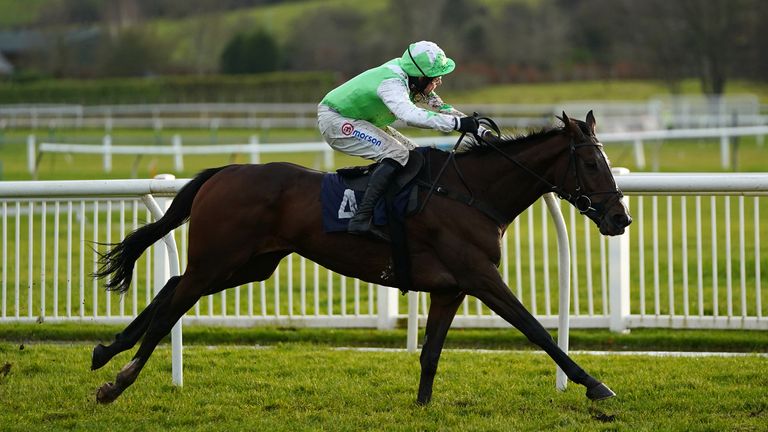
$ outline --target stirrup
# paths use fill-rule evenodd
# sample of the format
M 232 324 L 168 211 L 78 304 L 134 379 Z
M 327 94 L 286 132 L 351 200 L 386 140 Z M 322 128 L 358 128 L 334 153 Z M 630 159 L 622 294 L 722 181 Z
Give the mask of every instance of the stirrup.
M 347 231 L 349 234 L 361 236 L 366 236 L 374 238 L 380 240 L 384 241 L 389 242 L 390 240 L 389 234 L 374 224 L 371 216 L 366 222 L 360 229 L 352 229 L 352 225 L 350 224 Z

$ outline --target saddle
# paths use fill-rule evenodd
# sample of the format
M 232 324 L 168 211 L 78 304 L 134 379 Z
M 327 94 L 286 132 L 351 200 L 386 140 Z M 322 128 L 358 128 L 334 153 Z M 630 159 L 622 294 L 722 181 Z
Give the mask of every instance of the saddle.
M 391 182 L 387 192 L 394 189 L 395 193 L 398 192 L 407 186 L 415 179 L 422 176 L 426 177 L 426 172 L 422 173 L 422 168 L 425 164 L 425 159 L 424 154 L 427 149 L 419 149 L 409 151 L 409 158 L 406 166 L 398 172 L 395 179 Z M 336 172 L 341 176 L 348 187 L 357 192 L 365 192 L 370 179 L 370 176 L 378 163 L 374 163 L 366 166 L 345 167 L 337 169 Z

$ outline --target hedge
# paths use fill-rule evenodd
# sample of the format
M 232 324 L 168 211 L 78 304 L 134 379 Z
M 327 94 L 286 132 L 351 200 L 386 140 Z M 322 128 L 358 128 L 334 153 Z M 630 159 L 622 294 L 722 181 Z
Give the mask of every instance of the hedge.
M 174 76 L 139 78 L 85 80 L 44 80 L 20 83 L 16 82 L 0 83 L 0 104 L 25 103 L 111 104 L 148 103 L 243 102 L 317 102 L 337 83 L 334 74 L 329 72 L 276 72 L 254 75 Z

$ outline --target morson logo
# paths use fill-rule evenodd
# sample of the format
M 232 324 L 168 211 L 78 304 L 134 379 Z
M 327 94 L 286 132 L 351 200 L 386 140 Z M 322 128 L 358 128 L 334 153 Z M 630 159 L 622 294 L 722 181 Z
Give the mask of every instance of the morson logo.
M 365 133 L 359 130 L 355 130 L 354 126 L 348 122 L 343 124 L 341 128 L 341 132 L 345 135 L 350 136 L 350 135 L 362 140 L 370 142 L 374 145 L 379 146 L 383 143 L 380 140 L 373 136 Z

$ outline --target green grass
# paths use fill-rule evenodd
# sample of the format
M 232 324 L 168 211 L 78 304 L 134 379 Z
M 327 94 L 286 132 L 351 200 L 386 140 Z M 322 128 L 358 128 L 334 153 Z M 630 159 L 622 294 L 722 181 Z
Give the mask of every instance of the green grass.
M 768 332 L 737 330 L 634 329 L 629 333 L 623 334 L 600 329 L 571 329 L 570 334 L 570 346 L 572 350 L 647 351 L 707 351 L 768 353 Z M 301 343 L 329 347 L 369 347 L 404 348 L 406 339 L 405 323 L 401 322 L 399 328 L 393 330 L 255 327 L 247 328 L 199 325 L 184 325 L 184 345 L 271 345 L 287 343 Z M 1 342 L 24 344 L 55 341 L 101 342 L 108 343 L 125 326 L 81 323 L 45 323 L 39 324 L 7 323 L 2 325 Z M 446 344 L 447 348 L 479 349 L 537 350 L 521 333 L 511 327 L 504 329 L 451 329 Z M 420 332 L 419 343 L 423 342 L 424 328 Z M 551 331 L 554 338 L 557 332 Z
M 170 384 L 170 349 L 162 345 L 135 384 L 113 405 L 101 406 L 94 402 L 94 390 L 104 382 L 113 380 L 117 369 L 130 359 L 126 352 L 102 370 L 89 372 L 90 344 L 27 344 L 21 351 L 16 344 L 0 343 L 0 363 L 11 363 L 10 374 L 0 378 L 0 428 L 7 431 L 56 430 L 462 430 L 764 430 L 768 413 L 766 358 L 753 357 L 727 358 L 661 358 L 575 355 L 576 361 L 615 390 L 619 397 L 599 403 L 588 402 L 580 388 L 572 383 L 564 394 L 554 390 L 554 364 L 543 354 L 500 352 L 496 353 L 444 352 L 432 402 L 427 408 L 414 404 L 419 372 L 418 355 L 401 352 L 357 352 L 294 344 L 266 349 L 238 346 L 215 348 L 188 346 L 185 351 L 185 386 L 177 389 Z

